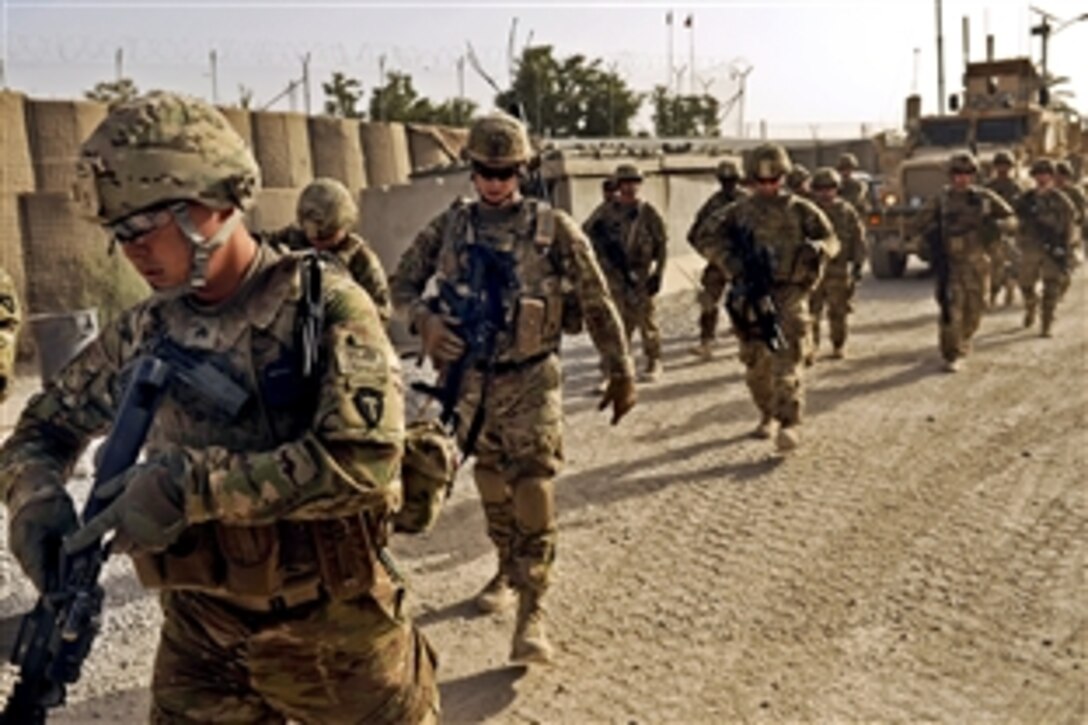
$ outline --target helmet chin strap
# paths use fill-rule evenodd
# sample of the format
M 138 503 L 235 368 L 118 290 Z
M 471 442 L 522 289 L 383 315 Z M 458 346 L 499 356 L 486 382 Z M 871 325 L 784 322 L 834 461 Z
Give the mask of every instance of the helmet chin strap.
M 191 217 L 188 204 L 179 204 L 171 210 L 180 229 L 190 243 L 193 251 L 192 264 L 188 282 L 181 291 L 197 291 L 207 286 L 207 269 L 210 256 L 228 240 L 242 221 L 242 212 L 237 208 L 233 208 L 220 227 L 210 239 L 206 237 L 198 231 Z

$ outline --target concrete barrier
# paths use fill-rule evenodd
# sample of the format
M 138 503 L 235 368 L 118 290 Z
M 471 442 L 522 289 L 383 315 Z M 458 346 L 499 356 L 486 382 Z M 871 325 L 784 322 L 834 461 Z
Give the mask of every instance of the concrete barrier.
M 322 116 L 309 118 L 309 131 L 312 157 L 315 177 L 329 177 L 340 180 L 354 195 L 368 186 L 359 124 L 357 120 Z
M 307 122 L 307 117 L 301 114 L 284 112 L 256 112 L 251 115 L 253 134 L 253 147 L 262 172 L 264 186 L 274 188 L 301 188 L 314 179 Z
M 69 192 L 75 179 L 75 166 L 78 159 L 80 145 L 106 116 L 106 105 L 87 101 L 62 101 L 29 99 L 26 103 L 26 125 L 35 178 L 35 189 L 40 192 Z
M 298 198 L 301 193 L 301 189 L 281 189 L 263 188 L 258 194 L 255 206 L 248 211 L 246 217 L 247 228 L 253 231 L 259 231 L 268 232 L 278 230 L 295 223 Z
M 411 170 L 411 163 L 406 132 L 402 123 L 360 123 L 360 134 L 365 162 L 368 187 L 390 186 L 407 183 Z
M 57 192 L 35 192 L 20 196 L 20 215 L 27 280 L 27 305 L 31 313 L 52 313 L 98 307 L 100 322 L 104 325 L 114 320 L 119 312 L 147 296 L 149 288 L 119 251 L 111 255 L 106 234 L 99 226 L 89 223 L 77 215 L 67 193 Z
M 450 133 L 456 129 L 446 129 L 431 125 L 410 124 L 406 128 L 412 171 L 419 172 L 446 166 L 459 160 L 460 152 L 463 142 L 458 143 L 456 137 Z
M 249 110 L 233 106 L 222 106 L 218 107 L 232 127 L 236 130 L 250 148 L 253 148 L 253 133 L 251 119 L 251 114 Z

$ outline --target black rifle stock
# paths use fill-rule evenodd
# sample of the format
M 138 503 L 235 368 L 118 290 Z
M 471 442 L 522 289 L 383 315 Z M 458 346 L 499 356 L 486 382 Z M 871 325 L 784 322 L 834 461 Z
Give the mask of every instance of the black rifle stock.
M 100 540 L 79 551 L 60 555 L 58 587 L 40 595 L 34 608 L 23 616 L 10 660 L 19 670 L 18 679 L 0 715 L 0 725 L 44 724 L 48 710 L 64 705 L 68 686 L 79 679 L 83 664 L 100 629 L 104 592 L 98 581 L 110 548 Z M 83 523 L 90 521 L 112 502 L 94 495 L 96 490 L 135 464 L 168 385 L 175 379 L 216 404 L 226 413 L 235 416 L 248 399 L 247 392 L 196 354 L 163 337 L 152 354 L 137 359 L 111 429 L 98 454 L 94 482 L 81 516 Z
M 732 281 L 725 302 L 725 308 L 738 334 L 747 337 L 757 337 L 774 353 L 785 348 L 787 343 L 781 327 L 777 306 L 772 295 L 774 260 L 770 248 L 758 244 L 751 229 L 745 226 L 735 225 L 728 229 L 727 234 L 740 262 L 741 274 Z
M 943 191 L 939 197 L 934 224 L 926 233 L 925 239 L 928 246 L 935 277 L 935 295 L 940 311 L 940 318 L 943 324 L 949 324 L 951 320 L 951 307 L 952 303 L 950 279 L 951 272 L 950 263 L 944 241 L 944 223 L 945 201 Z

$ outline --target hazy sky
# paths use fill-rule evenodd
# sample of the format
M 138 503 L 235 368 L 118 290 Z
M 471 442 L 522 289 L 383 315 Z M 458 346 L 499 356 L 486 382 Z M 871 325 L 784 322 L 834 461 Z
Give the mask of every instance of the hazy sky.
M 507 79 L 506 43 L 513 19 L 517 17 L 517 44 L 552 44 L 560 55 L 579 53 L 613 64 L 635 88 L 647 91 L 668 77 L 668 10 L 673 10 L 674 65 L 687 91 L 690 41 L 694 37 L 696 79 L 723 102 L 735 93 L 730 66 L 751 64 L 744 118 L 750 122 L 762 119 L 795 135 L 865 122 L 898 125 L 914 76 L 914 48 L 919 49 L 918 84 L 926 113 L 936 111 L 935 3 L 925 0 L 719 2 L 678 4 L 624 2 L 444 3 L 290 2 L 237 0 L 222 2 L 0 0 L 6 85 L 36 96 L 75 97 L 100 80 L 113 78 L 116 48 L 123 48 L 124 72 L 142 88 L 169 88 L 212 97 L 209 50 L 217 51 L 219 101 L 236 102 L 240 83 L 253 88 L 259 106 L 273 99 L 301 70 L 300 56 L 310 51 L 314 109 L 321 105 L 320 83 L 338 69 L 360 79 L 368 92 L 379 79 L 379 58 L 385 56 L 385 68 L 409 71 L 421 91 L 438 100 L 458 93 L 457 61 L 470 40 L 485 67 L 502 83 Z M 970 16 L 972 59 L 984 57 L 986 31 L 996 35 L 997 56 L 1039 54 L 1039 42 L 1027 32 L 1038 19 L 1025 1 L 944 0 L 946 90 L 957 90 L 962 72 L 962 16 Z M 1088 83 L 1088 21 L 1071 25 L 1051 38 L 1050 70 L 1072 76 L 1077 105 L 1086 106 Z M 1036 4 L 1063 19 L 1088 12 L 1088 1 L 1040 0 Z M 466 67 L 464 92 L 487 108 L 494 96 L 483 80 Z M 735 114 L 726 120 L 726 128 L 735 128 Z M 691 14 L 693 30 L 682 23 Z M 289 108 L 287 98 L 274 107 Z

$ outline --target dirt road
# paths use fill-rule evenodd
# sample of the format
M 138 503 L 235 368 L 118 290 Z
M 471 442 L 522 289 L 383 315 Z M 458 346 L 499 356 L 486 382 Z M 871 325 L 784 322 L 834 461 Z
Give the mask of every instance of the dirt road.
M 731 344 L 723 344 L 713 363 L 698 363 L 685 352 L 693 340 L 695 310 L 686 294 L 665 303 L 666 373 L 661 383 L 641 389 L 640 406 L 616 429 L 583 393 L 595 378 L 595 359 L 582 338 L 566 349 L 568 468 L 559 486 L 560 544 L 555 586 L 548 599 L 558 664 L 529 672 L 505 666 L 513 617 L 478 617 L 468 601 L 495 566 L 470 479 L 463 477 L 437 529 L 426 537 L 397 541 L 396 550 L 413 583 L 416 612 L 440 654 L 445 717 L 448 722 L 692 722 L 813 720 L 1084 722 L 1088 592 L 1084 573 L 1088 515 L 1084 484 L 1088 418 L 1086 284 L 1083 274 L 1074 283 L 1051 341 L 1022 330 L 1018 308 L 988 315 L 965 372 L 940 373 L 930 280 L 865 281 L 846 361 L 819 360 L 808 376 L 808 407 L 802 449 L 783 460 L 770 444 L 745 437 L 756 421 Z M 138 590 L 125 563 L 111 564 L 107 624 L 71 704 L 54 722 L 141 720 L 158 615 L 152 598 Z M 0 566 L 0 616 L 8 617 L 30 605 L 30 594 L 5 550 Z

